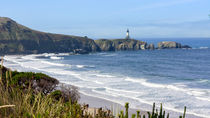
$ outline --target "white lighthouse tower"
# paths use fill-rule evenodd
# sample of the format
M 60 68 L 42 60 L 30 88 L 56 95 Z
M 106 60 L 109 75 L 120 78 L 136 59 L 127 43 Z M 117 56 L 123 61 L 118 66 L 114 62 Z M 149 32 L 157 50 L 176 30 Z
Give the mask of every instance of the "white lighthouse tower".
M 126 39 L 130 39 L 129 33 L 129 29 L 127 29 L 126 35 Z

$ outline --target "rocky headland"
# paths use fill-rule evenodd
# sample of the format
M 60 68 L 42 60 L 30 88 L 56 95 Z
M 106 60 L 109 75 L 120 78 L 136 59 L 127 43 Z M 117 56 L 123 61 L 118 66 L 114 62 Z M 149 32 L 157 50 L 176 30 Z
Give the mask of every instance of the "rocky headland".
M 68 35 L 57 34 L 41 32 L 39 31 L 33 30 L 20 24 L 9 18 L 5 17 L 0 17 L 0 53 L 1 55 L 8 54 L 25 54 L 48 53 L 59 53 L 68 52 L 79 53 L 83 54 L 91 52 L 110 51 L 136 50 L 148 50 L 160 49 L 183 48 L 191 48 L 191 47 L 187 45 L 183 46 L 179 43 L 175 42 L 162 42 L 158 43 L 158 47 L 156 49 L 154 44 L 147 44 L 147 42 L 139 41 L 141 40 L 129 39 L 104 39 L 94 40 L 87 37 L 86 36 L 84 37 Z
M 107 39 L 98 39 L 100 40 L 95 40 L 95 42 L 99 47 L 101 51 L 116 51 L 131 50 L 141 50 L 148 49 L 151 48 L 147 46 L 147 43 L 139 40 L 129 39 L 115 39 L 111 40 Z

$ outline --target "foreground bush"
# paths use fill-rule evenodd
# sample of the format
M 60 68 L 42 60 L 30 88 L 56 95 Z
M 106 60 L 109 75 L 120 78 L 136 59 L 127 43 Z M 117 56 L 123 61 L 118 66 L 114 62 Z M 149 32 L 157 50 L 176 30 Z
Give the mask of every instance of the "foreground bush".
M 58 85 L 59 81 L 42 73 L 22 72 L 12 71 L 2 66 L 0 69 L 0 106 L 9 105 L 14 105 L 9 107 L 0 108 L 0 117 L 27 117 L 31 118 L 38 117 L 51 117 L 49 118 L 58 117 L 70 117 L 75 118 L 80 117 L 84 117 L 83 113 L 83 109 L 80 104 L 76 103 L 79 98 L 79 94 L 76 87 L 63 87 L 59 90 L 55 90 Z M 73 98 L 71 101 L 71 97 Z

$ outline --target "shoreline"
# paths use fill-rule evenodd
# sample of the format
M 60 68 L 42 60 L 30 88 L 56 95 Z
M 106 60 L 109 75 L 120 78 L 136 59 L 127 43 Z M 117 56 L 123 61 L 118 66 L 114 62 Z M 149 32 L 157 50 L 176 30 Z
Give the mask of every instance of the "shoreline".
M 95 97 L 90 95 L 86 95 L 80 92 L 80 98 L 78 102 L 81 104 L 88 104 L 90 108 L 101 108 L 110 109 L 110 110 L 114 109 L 113 113 L 115 116 L 117 112 L 118 113 L 122 110 L 124 111 L 125 110 L 124 105 L 122 105 L 118 103 L 116 103 L 112 101 L 101 98 Z M 136 114 L 136 111 L 140 110 L 140 114 L 146 115 L 147 118 L 147 113 L 148 111 L 142 109 L 130 108 L 129 106 L 129 115 L 131 118 L 132 114 Z M 165 109 L 164 110 L 166 111 L 166 116 L 168 112 L 170 114 L 170 118 L 177 118 L 184 113 L 181 113 Z M 186 118 L 204 118 L 206 117 L 202 117 L 191 114 L 188 114 L 186 111 Z M 151 106 L 151 110 L 148 112 L 151 112 L 152 108 Z M 160 109 L 158 108 L 157 108 L 158 110 Z M 162 107 L 164 108 L 164 106 Z M 184 109 L 183 110 L 184 112 Z
M 121 110 L 125 111 L 125 110 L 124 106 L 118 103 L 115 103 L 115 102 L 104 99 L 91 96 L 90 95 L 86 95 L 80 92 L 80 95 L 79 104 L 84 104 L 84 103 L 89 105 L 90 108 L 99 108 L 108 109 L 112 111 L 113 113 L 113 115 L 117 116 L 118 112 L 119 114 Z M 138 111 L 137 109 L 129 108 L 129 116 L 131 117 L 132 114 L 136 114 L 136 111 Z M 147 118 L 147 111 L 143 110 L 139 110 L 141 115 L 145 115 Z
M 114 108 L 118 108 L 120 108 L 119 112 L 120 110 L 124 110 L 124 105 L 116 103 L 112 101 L 107 100 L 102 98 L 95 97 L 90 95 L 87 95 L 80 93 L 81 96 L 80 103 L 84 103 L 85 101 L 85 103 L 90 105 L 90 107 L 94 107 L 98 108 L 102 107 L 103 108 L 108 108 L 112 109 L 110 108 L 114 106 L 112 105 L 115 105 Z M 177 117 L 182 114 L 182 113 L 183 112 L 179 113 L 174 111 L 166 110 L 166 113 L 170 113 L 170 117 L 171 115 L 172 117 L 173 118 L 173 116 L 176 117 Z M 130 115 L 134 113 L 136 114 L 137 109 L 129 108 L 129 113 Z M 203 118 L 201 117 L 189 114 L 185 115 L 190 118 Z M 147 114 L 147 111 L 145 110 L 141 110 L 140 108 L 141 113 L 142 113 L 145 114 L 143 113 Z M 166 107 L 168 106 L 163 106 L 163 108 Z M 152 110 L 152 106 L 151 108 L 150 112 Z M 78 88 L 80 88 L 79 86 Z M 157 106 L 159 106 L 158 104 Z M 116 110 L 117 113 L 117 109 Z M 176 114 L 178 113 L 178 115 Z

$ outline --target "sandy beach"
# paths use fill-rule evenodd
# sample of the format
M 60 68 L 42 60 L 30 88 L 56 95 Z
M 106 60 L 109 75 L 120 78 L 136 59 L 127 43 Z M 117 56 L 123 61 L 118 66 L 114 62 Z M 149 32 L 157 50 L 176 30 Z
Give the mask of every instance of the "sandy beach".
M 114 103 L 114 102 L 99 98 L 85 95 L 84 94 L 80 94 L 81 96 L 79 97 L 81 97 L 79 101 L 79 103 L 83 104 L 84 103 L 89 104 L 89 107 L 92 108 L 100 108 L 109 109 L 113 111 L 113 114 L 117 116 L 118 113 L 122 110 L 124 111 L 125 109 L 123 105 L 116 103 Z M 137 109 L 135 109 L 129 108 L 129 116 L 133 115 L 131 114 L 136 114 Z M 147 112 L 142 110 L 139 110 L 141 114 L 145 114 L 147 117 Z
M 123 105 L 116 103 L 114 103 L 114 102 L 99 98 L 95 97 L 82 94 L 80 94 L 80 98 L 81 97 L 79 101 L 80 104 L 89 104 L 89 107 L 92 108 L 102 108 L 107 109 L 105 108 L 112 110 L 114 115 L 116 116 L 121 110 L 125 110 Z M 129 116 L 130 118 L 132 114 L 136 114 L 136 111 L 139 110 L 142 115 L 145 114 L 147 117 L 147 111 L 140 109 L 137 109 L 129 108 Z M 170 113 L 170 118 L 177 118 L 183 113 L 178 113 L 173 111 L 167 110 L 166 113 Z M 205 117 L 200 117 L 190 114 L 186 114 L 186 118 L 203 118 Z M 152 112 L 152 108 L 151 106 L 151 110 Z

